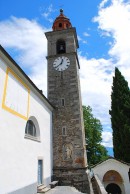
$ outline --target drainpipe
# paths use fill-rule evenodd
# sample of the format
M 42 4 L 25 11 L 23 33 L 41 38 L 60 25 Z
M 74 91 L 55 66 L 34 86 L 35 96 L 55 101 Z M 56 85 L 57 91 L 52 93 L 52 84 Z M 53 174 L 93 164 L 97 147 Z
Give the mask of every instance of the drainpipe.
M 128 173 L 129 181 L 130 183 L 130 167 Z

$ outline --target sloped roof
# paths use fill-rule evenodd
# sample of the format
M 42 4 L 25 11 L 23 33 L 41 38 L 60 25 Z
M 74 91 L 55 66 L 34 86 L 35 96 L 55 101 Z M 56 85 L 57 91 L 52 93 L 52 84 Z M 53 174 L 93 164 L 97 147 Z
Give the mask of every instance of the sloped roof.
M 107 161 L 112 159 L 119 162 L 128 166 L 130 166 L 130 163 L 127 163 L 123 161 L 117 159 L 113 157 L 109 157 L 109 158 L 96 164 L 90 167 L 93 168 Z

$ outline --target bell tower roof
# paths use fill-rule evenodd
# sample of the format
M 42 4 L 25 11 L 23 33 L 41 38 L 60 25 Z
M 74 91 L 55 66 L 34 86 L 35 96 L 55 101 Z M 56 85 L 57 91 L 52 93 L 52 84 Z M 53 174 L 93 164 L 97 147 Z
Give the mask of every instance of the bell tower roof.
M 52 27 L 53 31 L 62 30 L 67 29 L 72 27 L 71 23 L 69 19 L 69 18 L 66 17 L 63 13 L 63 9 L 60 9 L 60 14 L 55 20 Z

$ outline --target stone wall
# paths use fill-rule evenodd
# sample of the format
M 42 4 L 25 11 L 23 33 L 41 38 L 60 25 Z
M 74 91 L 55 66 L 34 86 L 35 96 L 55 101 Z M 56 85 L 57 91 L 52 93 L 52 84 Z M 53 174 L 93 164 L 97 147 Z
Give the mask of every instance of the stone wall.
M 47 55 L 48 63 L 48 98 L 55 108 L 53 112 L 53 153 L 54 175 L 56 180 L 60 180 L 60 185 L 72 185 L 81 191 L 89 192 L 89 186 L 86 171 L 87 162 L 85 141 L 85 137 L 83 119 L 82 104 L 80 87 L 79 72 L 79 63 L 77 55 L 77 49 L 78 45 L 77 42 L 77 38 L 75 28 L 70 28 L 70 29 L 58 31 L 48 32 L 46 34 L 48 41 L 48 57 Z M 70 62 L 69 67 L 64 71 L 57 71 L 53 66 L 55 59 L 61 57 L 64 56 L 68 58 Z M 61 39 L 65 41 L 66 47 L 66 52 L 62 54 L 57 54 L 56 48 L 56 42 Z M 64 101 L 64 103 L 61 102 Z
M 55 168 L 54 171 L 54 180 L 59 180 L 59 185 L 64 186 L 73 186 L 78 190 L 84 193 L 85 193 L 89 194 L 90 192 L 88 177 L 87 173 L 86 172 L 86 168 Z

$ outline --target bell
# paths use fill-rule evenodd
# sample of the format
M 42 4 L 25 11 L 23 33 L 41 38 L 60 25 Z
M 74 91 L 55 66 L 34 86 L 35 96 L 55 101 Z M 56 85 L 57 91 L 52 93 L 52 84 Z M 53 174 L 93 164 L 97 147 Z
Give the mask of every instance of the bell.
M 60 51 L 63 51 L 64 49 L 63 45 L 60 45 Z

